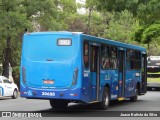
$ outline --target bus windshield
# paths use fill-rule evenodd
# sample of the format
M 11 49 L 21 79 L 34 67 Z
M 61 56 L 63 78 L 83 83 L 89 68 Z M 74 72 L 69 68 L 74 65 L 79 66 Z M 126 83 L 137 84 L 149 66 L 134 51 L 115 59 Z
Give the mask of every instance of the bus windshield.
M 76 52 L 77 43 L 73 40 L 72 36 L 71 38 L 67 37 L 63 37 L 62 40 L 64 39 L 64 40 L 68 39 L 71 41 L 67 42 L 65 40 L 64 43 L 67 43 L 67 45 L 63 45 L 63 44 L 58 45 L 58 40 L 61 39 L 57 36 L 49 35 L 40 36 L 36 35 L 38 36 L 28 36 L 27 39 L 24 40 L 23 48 L 24 56 L 25 57 L 28 59 L 35 61 L 44 60 L 62 60 L 71 59 L 74 55 Z M 60 41 L 62 44 L 63 42 L 64 41 Z

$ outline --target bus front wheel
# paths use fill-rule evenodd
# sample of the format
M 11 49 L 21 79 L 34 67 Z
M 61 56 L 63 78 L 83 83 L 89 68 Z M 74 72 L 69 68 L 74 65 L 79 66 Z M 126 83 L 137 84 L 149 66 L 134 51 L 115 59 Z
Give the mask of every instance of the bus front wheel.
M 50 104 L 52 108 L 58 110 L 62 110 L 66 109 L 68 105 L 68 101 L 64 100 L 50 100 Z
M 99 104 L 99 109 L 105 110 L 109 107 L 110 99 L 110 92 L 108 87 L 105 87 L 104 92 L 103 90 L 103 95 L 102 100 Z

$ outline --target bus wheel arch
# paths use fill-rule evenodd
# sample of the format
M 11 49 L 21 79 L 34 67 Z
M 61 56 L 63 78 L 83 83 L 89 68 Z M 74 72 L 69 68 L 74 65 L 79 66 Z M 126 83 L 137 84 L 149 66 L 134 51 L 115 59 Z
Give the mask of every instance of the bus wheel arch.
M 131 103 L 132 102 L 136 102 L 138 98 L 138 96 L 140 92 L 140 84 L 139 81 L 136 85 L 135 91 L 135 95 L 131 97 L 130 98 Z

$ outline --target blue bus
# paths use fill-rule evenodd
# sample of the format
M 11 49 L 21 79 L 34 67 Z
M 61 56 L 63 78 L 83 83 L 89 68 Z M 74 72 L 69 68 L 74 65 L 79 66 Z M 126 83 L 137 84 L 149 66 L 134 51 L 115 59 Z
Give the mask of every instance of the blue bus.
M 107 109 L 109 105 L 111 100 L 122 100 L 125 98 L 130 98 L 131 101 L 136 101 L 139 94 L 140 95 L 144 95 L 146 91 L 147 56 L 145 48 L 116 41 L 92 36 L 77 32 L 35 32 L 31 33 L 26 33 L 23 38 L 20 75 L 20 96 L 29 99 L 45 99 L 49 100 L 52 108 L 57 109 L 64 109 L 68 107 L 68 103 L 72 102 L 79 103 L 79 102 L 88 104 L 91 103 L 96 103 L 99 107 L 99 109 Z

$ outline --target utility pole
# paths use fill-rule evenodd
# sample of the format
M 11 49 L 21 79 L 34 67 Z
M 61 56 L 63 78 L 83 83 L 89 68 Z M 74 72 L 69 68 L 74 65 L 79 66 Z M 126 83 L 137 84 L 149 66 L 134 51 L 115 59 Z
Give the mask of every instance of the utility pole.
M 88 33 L 90 36 L 91 32 L 91 21 L 92 9 L 93 8 L 89 7 L 89 11 L 88 22 Z

